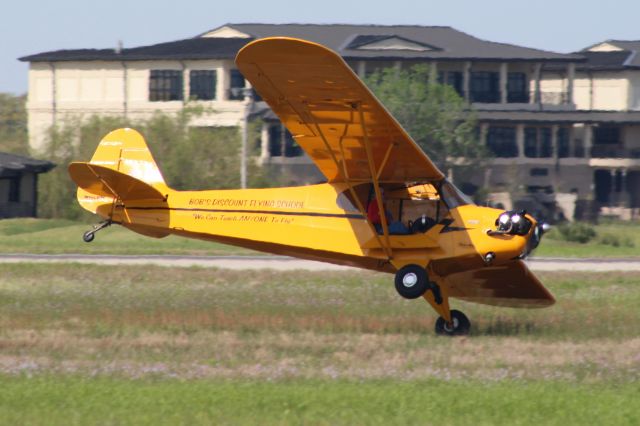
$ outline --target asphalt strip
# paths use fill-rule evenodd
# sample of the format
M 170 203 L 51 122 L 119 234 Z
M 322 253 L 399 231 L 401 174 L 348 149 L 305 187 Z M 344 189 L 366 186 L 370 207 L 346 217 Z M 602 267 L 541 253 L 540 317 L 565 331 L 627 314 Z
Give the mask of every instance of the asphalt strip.
M 314 261 L 304 260 L 281 256 L 191 256 L 157 255 L 128 256 L 120 255 L 40 254 L 2 254 L 0 258 L 0 263 L 72 263 L 114 265 L 154 265 L 172 267 L 207 267 L 237 270 L 249 270 L 270 269 L 282 271 L 294 270 L 323 271 L 331 270 L 338 271 L 358 270 L 355 268 Z M 558 258 L 533 258 L 525 261 L 532 271 L 582 271 L 605 272 L 616 271 L 629 272 L 640 271 L 640 259 L 580 259 Z

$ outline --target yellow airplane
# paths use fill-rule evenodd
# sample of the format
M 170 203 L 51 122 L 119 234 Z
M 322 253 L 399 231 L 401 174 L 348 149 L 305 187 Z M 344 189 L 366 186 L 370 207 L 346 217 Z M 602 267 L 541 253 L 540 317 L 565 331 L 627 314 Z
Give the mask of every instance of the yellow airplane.
M 238 68 L 277 115 L 327 179 L 327 183 L 300 187 L 233 190 L 175 191 L 166 184 L 142 136 L 133 129 L 117 129 L 103 138 L 90 162 L 73 162 L 68 171 L 78 187 L 77 198 L 82 207 L 105 219 L 84 235 L 84 241 L 91 242 L 96 232 L 114 222 L 143 235 L 159 238 L 172 234 L 235 245 L 261 251 L 395 274 L 395 287 L 402 298 L 424 298 L 439 315 L 434 328 L 437 334 L 462 335 L 470 332 L 470 322 L 462 312 L 450 309 L 450 297 L 485 304 L 516 307 L 544 307 L 554 304 L 554 298 L 521 260 L 538 245 L 545 227 L 523 211 L 506 211 L 477 206 L 450 183 L 337 53 L 321 45 L 298 39 L 278 37 L 255 40 L 241 49 L 236 58 Z

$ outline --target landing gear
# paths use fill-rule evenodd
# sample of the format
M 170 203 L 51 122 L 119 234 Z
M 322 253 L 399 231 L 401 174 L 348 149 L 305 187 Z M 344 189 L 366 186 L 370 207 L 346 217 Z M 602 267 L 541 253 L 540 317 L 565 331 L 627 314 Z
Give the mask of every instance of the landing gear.
M 403 297 L 407 299 L 415 299 L 422 296 L 429 287 L 428 277 L 425 268 L 415 265 L 406 265 L 397 271 L 395 278 L 395 287 L 398 293 Z
M 425 268 L 415 264 L 410 264 L 404 266 L 397 271 L 395 277 L 395 286 L 398 293 L 403 297 L 407 299 L 415 299 L 422 296 L 432 307 L 439 315 L 435 325 L 435 330 L 437 335 L 458 336 L 467 335 L 470 331 L 470 321 L 463 313 L 457 310 L 451 310 L 449 306 L 449 289 L 445 280 L 429 267 Z M 429 280 L 429 276 L 433 277 L 433 280 Z
M 89 243 L 93 241 L 95 237 L 95 233 L 111 225 L 113 221 L 109 220 L 106 220 L 94 226 L 92 230 L 85 232 L 82 237 L 84 242 Z
M 470 322 L 466 315 L 460 311 L 456 310 L 450 310 L 451 321 L 447 322 L 442 316 L 438 318 L 435 325 L 435 331 L 437 335 L 457 336 L 468 335 L 470 331 Z

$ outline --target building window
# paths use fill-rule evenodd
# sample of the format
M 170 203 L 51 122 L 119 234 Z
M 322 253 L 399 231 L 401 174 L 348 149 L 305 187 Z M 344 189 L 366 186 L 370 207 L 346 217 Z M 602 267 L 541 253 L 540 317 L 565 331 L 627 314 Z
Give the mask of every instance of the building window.
M 281 126 L 273 126 L 269 127 L 269 157 L 278 157 L 282 156 L 282 136 L 281 132 L 282 132 Z
M 459 96 L 464 97 L 463 84 L 463 73 L 458 71 L 450 71 L 446 72 L 442 71 L 438 71 L 438 84 L 445 84 L 450 86 L 457 92 Z
M 569 157 L 570 153 L 570 133 L 568 128 L 558 128 L 557 135 L 557 151 L 558 158 L 565 158 Z
M 246 82 L 243 75 L 236 69 L 232 69 L 230 73 L 230 87 L 229 100 L 244 100 L 244 90 Z
M 303 151 L 292 136 L 290 132 L 281 125 L 277 125 L 269 127 L 269 157 L 278 157 L 282 156 L 287 157 L 297 157 L 302 155 Z
M 21 178 L 19 177 L 13 177 L 9 179 L 9 188 L 8 201 L 17 203 L 20 202 L 20 188 Z
M 538 157 L 537 138 L 537 129 L 535 128 L 528 127 L 524 129 L 525 140 L 524 141 L 524 156 L 530 158 L 534 158 Z
M 591 156 L 597 158 L 616 158 L 627 154 L 621 151 L 620 127 L 610 126 L 599 126 L 594 128 L 593 129 L 593 145 L 591 149 Z
M 514 127 L 504 127 L 492 126 L 488 128 L 487 137 L 487 147 L 494 153 L 496 157 L 503 158 L 508 158 L 517 157 L 518 153 L 516 141 L 516 132 Z
M 471 102 L 492 103 L 496 103 L 500 101 L 499 86 L 499 73 L 495 72 L 472 72 L 470 80 L 470 94 Z
M 150 70 L 149 91 L 149 101 L 168 101 L 183 100 L 183 75 L 182 71 L 172 70 Z
M 552 140 L 552 135 L 551 128 L 547 127 L 539 128 L 540 144 L 540 158 L 548 158 L 552 157 L 553 153 Z
M 195 100 L 214 100 L 216 96 L 217 75 L 215 70 L 192 70 L 190 73 L 190 80 L 189 84 L 190 88 L 190 99 Z
M 517 72 L 508 72 L 507 89 L 507 103 L 529 103 L 529 95 L 527 78 L 525 73 Z
M 620 141 L 620 130 L 618 127 L 604 126 L 600 126 L 593 129 L 594 140 L 594 144 L 613 145 L 618 145 Z
M 550 127 L 542 127 L 540 128 L 532 127 L 525 128 L 524 152 L 525 156 L 531 158 L 548 158 L 552 157 L 553 152 L 552 148 L 551 131 Z
M 544 176 L 548 176 L 548 169 L 546 168 L 534 168 L 530 169 L 530 176 L 535 177 Z

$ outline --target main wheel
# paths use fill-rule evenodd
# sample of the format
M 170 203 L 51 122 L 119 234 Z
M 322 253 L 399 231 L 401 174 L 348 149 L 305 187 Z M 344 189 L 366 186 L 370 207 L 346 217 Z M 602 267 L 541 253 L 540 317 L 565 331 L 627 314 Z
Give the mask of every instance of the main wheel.
M 89 243 L 93 241 L 95 237 L 95 233 L 91 231 L 88 231 L 83 234 L 83 241 L 87 243 Z
M 428 287 L 428 277 L 425 268 L 415 265 L 407 265 L 398 270 L 395 276 L 395 287 L 400 296 L 409 299 L 414 299 L 423 295 Z
M 456 310 L 451 310 L 450 312 L 452 321 L 451 325 L 447 323 L 443 317 L 439 317 L 435 325 L 435 330 L 436 334 L 440 335 L 457 336 L 468 335 L 470 331 L 470 322 L 466 315 L 460 311 Z

